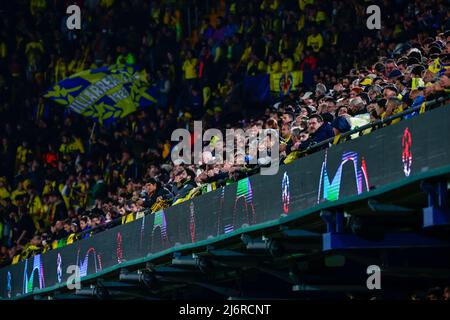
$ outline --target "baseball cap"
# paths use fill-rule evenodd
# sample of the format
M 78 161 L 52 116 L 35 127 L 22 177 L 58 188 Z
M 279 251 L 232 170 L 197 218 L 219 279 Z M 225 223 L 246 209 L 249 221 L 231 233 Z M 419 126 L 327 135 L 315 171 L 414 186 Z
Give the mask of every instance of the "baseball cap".
M 388 78 L 391 79 L 398 77 L 403 76 L 402 72 L 400 70 L 396 69 L 393 70 L 389 73 Z
M 305 93 L 305 94 L 300 98 L 304 100 L 306 99 L 310 99 L 313 94 L 314 93 L 309 91 Z
M 367 86 L 367 85 L 371 85 L 373 81 L 370 77 L 367 77 L 363 79 L 360 83 L 360 85 Z

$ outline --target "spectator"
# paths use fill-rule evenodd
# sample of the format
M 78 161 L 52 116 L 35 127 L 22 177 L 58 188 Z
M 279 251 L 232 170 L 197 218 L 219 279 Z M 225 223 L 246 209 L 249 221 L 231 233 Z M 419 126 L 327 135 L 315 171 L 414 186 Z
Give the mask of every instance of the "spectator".
M 317 114 L 313 114 L 309 119 L 308 124 L 308 129 L 309 139 L 301 143 L 300 149 L 305 150 L 310 147 L 321 142 L 334 137 L 334 133 L 332 128 L 330 124 L 324 122 L 321 116 Z M 321 149 L 326 148 L 324 145 Z
M 187 174 L 189 173 L 182 167 L 178 167 L 174 172 L 174 176 L 172 188 L 172 192 L 174 196 L 173 202 L 175 203 L 179 200 L 187 196 L 192 189 L 194 189 L 195 185 L 194 181 L 192 179 L 192 173 Z
M 160 182 L 153 178 L 150 178 L 145 185 L 145 194 L 143 206 L 147 208 L 152 208 L 154 204 L 159 200 L 157 199 L 164 200 L 171 198 L 170 192 L 166 189 L 162 187 Z

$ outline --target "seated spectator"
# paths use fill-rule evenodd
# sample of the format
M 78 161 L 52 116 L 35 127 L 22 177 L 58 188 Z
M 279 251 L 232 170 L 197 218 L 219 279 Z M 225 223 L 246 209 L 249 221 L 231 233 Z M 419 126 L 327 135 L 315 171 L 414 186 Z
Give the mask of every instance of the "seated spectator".
M 92 229 L 90 225 L 90 219 L 86 216 L 84 216 L 80 218 L 80 233 L 81 231 L 83 235 L 81 237 L 82 239 L 90 237 L 90 232 L 88 232 Z
M 325 123 L 320 115 L 314 114 L 309 118 L 308 125 L 308 129 L 309 139 L 301 143 L 300 148 L 301 150 L 305 150 L 321 142 L 334 137 L 333 129 L 329 123 Z M 329 147 L 325 145 L 319 148 L 322 149 Z
M 188 174 L 185 168 L 181 167 L 176 168 L 173 174 L 174 177 L 172 187 L 172 192 L 174 196 L 173 202 L 175 203 L 188 195 L 190 191 L 196 187 L 196 185 L 192 178 L 192 173 Z
M 144 201 L 143 206 L 147 208 L 152 208 L 155 203 L 156 203 L 158 199 L 162 200 L 166 200 L 170 198 L 171 198 L 171 196 L 168 190 L 163 187 L 162 187 L 160 182 L 153 178 L 150 178 L 145 185 L 145 190 Z

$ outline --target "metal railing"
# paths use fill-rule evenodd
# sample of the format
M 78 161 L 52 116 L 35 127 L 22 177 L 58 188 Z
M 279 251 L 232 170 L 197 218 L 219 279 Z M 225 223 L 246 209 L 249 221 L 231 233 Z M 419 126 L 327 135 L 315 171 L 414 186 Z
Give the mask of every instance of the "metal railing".
M 368 129 L 378 129 L 382 128 L 386 124 L 388 124 L 394 120 L 402 118 L 407 115 L 413 114 L 415 112 L 419 112 L 422 107 L 422 103 L 421 105 L 408 109 L 400 113 L 396 114 L 384 119 L 375 121 L 341 134 L 339 138 L 339 141 L 347 137 L 351 136 L 355 134 L 359 134 L 359 136 L 362 136 L 364 131 Z M 306 150 L 302 151 L 306 154 L 314 153 L 319 148 L 332 145 L 336 137 L 333 137 L 310 146 Z M 446 101 L 450 100 L 450 95 L 446 95 L 448 96 L 438 98 L 425 102 L 424 101 L 426 110 L 431 107 L 442 106 Z

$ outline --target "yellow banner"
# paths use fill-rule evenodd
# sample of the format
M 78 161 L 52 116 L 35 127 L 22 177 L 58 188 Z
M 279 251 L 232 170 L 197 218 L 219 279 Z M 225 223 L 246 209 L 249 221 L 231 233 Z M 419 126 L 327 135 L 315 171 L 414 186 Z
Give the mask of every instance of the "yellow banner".
M 270 75 L 270 87 L 271 91 L 283 93 L 284 95 L 289 94 L 290 91 L 296 89 L 302 82 L 302 78 L 303 74 L 302 71 L 294 71 L 286 73 L 276 73 Z

